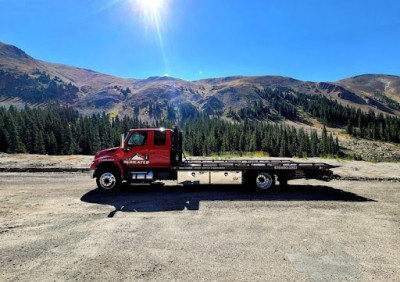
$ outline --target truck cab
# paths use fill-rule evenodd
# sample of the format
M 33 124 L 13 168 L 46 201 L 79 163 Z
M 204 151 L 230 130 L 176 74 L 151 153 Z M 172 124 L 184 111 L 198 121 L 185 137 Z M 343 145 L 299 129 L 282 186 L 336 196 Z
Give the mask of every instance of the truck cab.
M 121 140 L 121 146 L 100 151 L 96 154 L 91 166 L 92 177 L 96 179 L 97 184 L 101 189 L 110 190 L 120 185 L 122 181 L 135 182 L 151 182 L 158 179 L 172 179 L 176 178 L 176 172 L 171 168 L 182 162 L 182 150 L 181 133 L 177 127 L 173 129 L 155 128 L 139 129 L 131 129 L 128 133 L 126 137 Z
M 172 130 L 156 129 L 136 129 L 130 131 L 124 143 L 124 151 L 123 162 L 126 169 L 133 169 L 139 167 L 150 167 L 163 168 L 170 167 L 170 162 Z

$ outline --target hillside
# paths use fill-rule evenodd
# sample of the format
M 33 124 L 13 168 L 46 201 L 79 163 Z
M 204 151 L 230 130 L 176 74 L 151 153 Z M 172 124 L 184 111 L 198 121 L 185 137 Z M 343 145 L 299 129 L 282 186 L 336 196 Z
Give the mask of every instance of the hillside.
M 184 107 L 184 111 L 204 111 L 209 114 L 228 116 L 233 113 L 237 113 L 241 109 L 253 108 L 256 101 L 264 108 L 270 107 L 272 119 L 280 116 L 277 110 L 273 108 L 268 100 L 264 99 L 257 94 L 257 90 L 280 90 L 297 96 L 296 92 L 317 97 L 322 96 L 337 100 L 340 104 L 352 106 L 367 111 L 371 109 L 376 112 L 400 115 L 400 77 L 387 75 L 363 75 L 345 79 L 337 82 L 316 82 L 302 81 L 291 78 L 278 76 L 239 76 L 205 79 L 197 81 L 187 81 L 170 77 L 151 77 L 147 79 L 125 79 L 88 70 L 60 64 L 49 63 L 34 59 L 21 50 L 14 46 L 0 43 L 0 105 L 9 105 L 38 104 L 56 101 L 62 104 L 72 105 L 83 113 L 106 112 L 117 114 L 135 114 L 144 119 L 155 119 L 157 115 L 151 117 L 149 111 L 158 112 L 159 117 L 166 113 L 170 107 L 176 109 Z M 298 108 L 296 104 L 285 101 L 292 106 Z M 305 120 L 310 120 L 309 116 L 305 115 Z M 281 97 L 285 99 L 286 94 Z

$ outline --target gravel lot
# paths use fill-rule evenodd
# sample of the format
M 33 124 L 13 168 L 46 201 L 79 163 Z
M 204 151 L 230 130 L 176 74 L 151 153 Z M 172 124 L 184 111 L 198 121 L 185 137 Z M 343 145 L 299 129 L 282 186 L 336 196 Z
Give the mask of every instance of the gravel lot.
M 118 193 L 107 194 L 95 189 L 95 182 L 85 173 L 20 173 L 2 172 L 0 184 L 0 281 L 104 280 L 229 280 L 247 280 L 330 281 L 357 280 L 400 281 L 400 181 L 350 181 L 336 180 L 329 182 L 298 180 L 289 182 L 289 187 L 265 193 L 254 193 L 238 187 L 181 187 L 168 184 L 164 186 L 136 186 L 126 187 Z

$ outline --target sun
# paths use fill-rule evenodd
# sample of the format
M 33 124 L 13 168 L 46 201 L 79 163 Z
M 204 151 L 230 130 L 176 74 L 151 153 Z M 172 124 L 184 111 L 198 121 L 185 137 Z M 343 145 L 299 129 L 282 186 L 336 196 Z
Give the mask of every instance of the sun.
M 137 1 L 144 13 L 150 13 L 154 15 L 155 15 L 159 14 L 164 5 L 164 0 L 137 0 Z
M 164 42 L 164 38 L 163 34 L 165 30 L 168 23 L 165 19 L 168 17 L 170 5 L 173 0 L 128 0 L 130 4 L 132 11 L 135 15 L 135 19 L 138 18 L 143 21 L 143 26 L 146 31 L 146 35 L 155 35 L 159 44 L 160 51 L 164 62 L 165 69 L 165 73 L 168 73 L 168 66 L 167 57 L 165 51 Z

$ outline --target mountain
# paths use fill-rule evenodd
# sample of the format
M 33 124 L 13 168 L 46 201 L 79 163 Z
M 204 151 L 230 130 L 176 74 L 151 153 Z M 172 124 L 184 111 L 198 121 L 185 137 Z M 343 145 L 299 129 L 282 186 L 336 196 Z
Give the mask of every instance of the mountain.
M 302 81 L 287 77 L 277 76 L 235 76 L 188 81 L 170 77 L 151 77 L 147 79 L 125 79 L 85 69 L 64 65 L 45 62 L 33 58 L 15 46 L 0 43 L 0 105 L 8 105 L 12 104 L 21 106 L 27 103 L 33 105 L 54 102 L 72 106 L 84 113 L 107 112 L 117 114 L 135 114 L 144 119 L 151 119 L 165 114 L 172 109 L 179 109 L 186 112 L 201 111 L 230 118 L 251 117 L 274 119 L 280 116 L 289 117 L 282 113 L 282 107 L 291 113 L 295 107 L 302 114 L 293 98 L 304 94 L 313 98 L 324 97 L 335 100 L 342 105 L 347 105 L 367 111 L 371 109 L 376 112 L 400 116 L 400 76 L 370 74 L 357 76 L 334 82 L 318 82 Z M 254 111 L 268 109 L 269 115 L 259 117 Z

